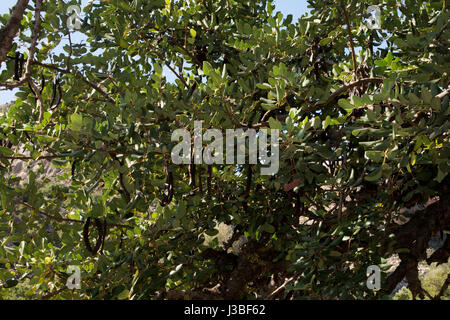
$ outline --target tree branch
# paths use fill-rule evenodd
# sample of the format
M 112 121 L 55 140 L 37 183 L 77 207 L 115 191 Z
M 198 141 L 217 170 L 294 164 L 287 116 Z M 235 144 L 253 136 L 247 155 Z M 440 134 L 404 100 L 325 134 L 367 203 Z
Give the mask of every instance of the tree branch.
M 13 89 L 17 87 L 22 85 L 28 81 L 31 76 L 32 70 L 32 61 L 34 60 L 34 56 L 38 38 L 39 36 L 39 32 L 41 21 L 40 13 L 42 9 L 42 0 L 36 0 L 35 11 L 35 21 L 32 34 L 31 44 L 28 50 L 28 55 L 26 64 L 25 69 L 25 74 L 20 80 L 10 83 L 0 84 L 7 89 Z
M 448 88 L 436 96 L 437 98 L 441 99 L 450 94 L 450 86 L 449 84 Z
M 6 60 L 8 52 L 12 49 L 12 42 L 18 31 L 25 10 L 28 4 L 29 0 L 19 0 L 15 6 L 13 7 L 11 15 L 5 27 L 0 30 L 0 37 L 1 41 L 0 50 L 0 64 Z
M 48 218 L 49 219 L 61 222 L 69 222 L 80 223 L 84 223 L 84 221 L 60 217 L 51 215 L 38 209 L 27 203 L 23 201 L 19 202 L 26 207 L 31 209 Z
M 24 161 L 29 160 L 38 160 L 51 159 L 61 158 L 68 157 L 65 155 L 46 155 L 40 156 L 37 158 L 36 159 L 30 156 L 10 156 L 0 155 L 0 159 L 16 160 L 20 160 Z
M 69 223 L 80 223 L 84 225 L 85 221 L 72 219 L 51 215 L 38 209 L 26 202 L 20 200 L 20 204 L 24 205 L 24 206 L 33 210 L 44 216 L 49 219 L 52 220 L 60 222 Z M 129 229 L 133 229 L 133 227 L 131 226 L 119 224 L 109 223 L 107 223 L 107 226 L 125 228 Z
M 39 122 L 42 122 L 44 114 L 44 106 L 42 97 L 38 89 L 32 80 L 33 79 L 29 79 L 28 83 L 29 83 L 32 90 L 37 99 L 37 105 L 39 109 Z
M 390 294 L 397 284 L 406 276 L 412 292 L 414 296 L 419 295 L 423 293 L 418 277 L 417 268 L 417 264 L 419 260 L 426 259 L 426 250 L 428 247 L 428 243 L 432 235 L 439 231 L 448 229 L 450 226 L 450 202 L 448 193 L 444 192 L 438 201 L 428 206 L 421 212 L 414 215 L 408 222 L 401 226 L 397 225 L 386 228 L 386 240 L 388 235 L 393 233 L 396 241 L 392 249 L 409 248 L 409 253 L 399 253 L 401 263 L 391 275 L 387 278 L 387 282 L 383 292 Z M 381 254 L 385 254 L 389 247 L 387 241 L 382 247 Z
M 442 297 L 449 286 L 450 284 L 450 275 L 449 273 L 442 287 L 441 288 L 440 292 L 432 299 L 434 300 L 438 300 Z
M 348 91 L 354 87 L 357 86 L 368 83 L 383 83 L 383 79 L 381 78 L 364 78 L 351 83 L 334 91 L 326 101 L 325 103 L 319 103 L 315 105 L 315 107 L 328 104 L 330 103 L 336 98 L 343 93 Z
M 292 278 L 287 279 L 282 285 L 272 292 L 267 296 L 267 299 L 269 299 L 275 296 L 279 293 L 284 290 L 286 286 L 296 279 L 295 277 L 290 277 Z
M 344 1 L 341 1 L 341 6 L 344 12 L 345 20 L 347 25 L 347 29 L 349 36 L 349 45 L 351 50 L 353 65 L 355 76 L 356 78 L 357 76 L 357 69 L 356 56 L 354 46 L 353 39 L 350 22 L 349 17 Z
M 42 296 L 41 300 L 47 300 L 59 294 L 65 290 L 69 288 L 67 286 L 63 286 L 63 287 L 53 292 L 49 293 L 46 295 Z

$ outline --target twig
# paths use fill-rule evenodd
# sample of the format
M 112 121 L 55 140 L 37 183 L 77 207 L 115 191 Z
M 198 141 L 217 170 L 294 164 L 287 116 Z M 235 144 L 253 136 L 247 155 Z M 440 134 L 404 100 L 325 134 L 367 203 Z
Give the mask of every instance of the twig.
M 20 201 L 20 205 L 21 204 L 35 211 L 48 218 L 49 219 L 61 222 L 70 223 L 80 223 L 84 225 L 85 221 L 72 219 L 55 216 L 42 211 L 27 203 L 23 201 Z M 111 223 L 107 223 L 107 226 L 125 228 L 129 229 L 133 229 L 133 227 L 128 225 L 117 224 Z
M 19 160 L 24 160 L 22 161 L 31 160 L 36 160 L 53 159 L 67 157 L 66 155 L 46 155 L 40 156 L 37 158 L 36 159 L 30 156 L 10 156 L 0 155 L 0 159 Z
M 43 119 L 44 113 L 44 106 L 42 97 L 38 89 L 34 83 L 30 78 L 28 81 L 28 82 L 33 91 L 33 92 L 37 99 L 37 105 L 39 109 L 39 122 L 41 123 Z
M 367 83 L 383 83 L 383 79 L 381 78 L 364 78 L 351 83 L 334 91 L 326 101 L 325 103 L 319 103 L 315 105 L 315 107 L 328 104 L 330 103 L 337 97 L 341 94 L 348 91 L 354 87 L 357 86 Z
M 433 39 L 432 42 L 436 41 L 436 42 L 438 41 L 440 37 L 447 28 L 449 24 L 449 21 L 446 22 L 446 23 L 439 31 Z
M 65 284 L 63 287 L 42 297 L 41 300 L 47 300 L 57 295 L 68 288 Z
M 348 91 L 354 87 L 357 86 L 368 83 L 383 83 L 383 78 L 365 78 L 353 82 L 346 85 L 340 88 L 333 92 L 330 96 L 325 102 L 319 103 L 319 102 L 309 108 L 303 110 L 306 112 L 311 112 L 315 111 L 318 107 L 329 104 L 341 94 Z M 252 128 L 256 129 L 262 127 L 270 125 L 268 122 L 262 122 L 252 125 Z M 450 86 L 449 89 L 445 91 L 436 97 L 443 97 L 450 93 Z M 239 123 L 243 127 L 247 127 L 250 125 L 243 123 Z M 268 112 L 265 113 L 268 114 Z
M 267 296 L 267 298 L 270 298 L 274 296 L 280 292 L 285 289 L 286 286 L 290 283 L 295 280 L 295 277 L 292 277 L 288 279 L 279 287 Z
M 98 92 L 106 98 L 108 102 L 115 104 L 113 103 L 115 103 L 113 99 L 103 90 L 98 86 L 87 79 L 78 72 L 74 74 L 83 80 L 82 81 Z M 35 65 L 37 65 L 45 68 L 59 72 L 62 74 L 68 74 L 72 72 L 71 70 L 66 69 L 62 69 L 54 65 L 44 63 L 34 60 L 30 62 L 30 64 Z M 7 84 L 2 85 L 7 87 Z
M 47 64 L 34 60 L 31 63 L 34 65 L 36 65 L 49 69 L 56 71 L 57 71 L 63 74 L 67 74 L 70 73 L 70 70 L 62 69 L 57 67 L 53 65 Z
M 70 28 L 68 32 L 69 49 L 69 54 L 67 60 L 67 68 L 66 66 L 67 71 L 70 71 L 71 67 L 71 57 L 73 53 L 72 42 L 71 37 L 71 33 Z
M 186 87 L 189 87 L 184 78 L 171 67 L 169 63 L 165 62 L 165 64 L 182 82 Z
M 268 110 L 263 116 L 261 119 L 261 122 L 265 122 L 266 119 L 271 112 L 273 110 Z
M 78 73 L 83 82 L 84 82 L 89 86 L 98 92 L 106 98 L 110 103 L 115 104 L 115 102 L 105 91 L 95 84 L 91 82 L 79 73 Z
M 450 284 L 450 275 L 449 273 L 442 287 L 441 288 L 439 293 L 435 296 L 433 300 L 440 300 L 440 299 L 444 294 Z
M 352 56 L 353 65 L 354 69 L 355 77 L 357 77 L 357 73 L 356 56 L 354 46 L 353 39 L 350 22 L 349 17 L 344 1 L 341 1 L 341 6 L 344 12 L 344 14 L 347 26 L 347 30 L 349 35 L 349 45 L 351 50 Z
M 450 86 L 449 84 L 448 88 L 436 96 L 437 98 L 441 99 L 450 94 Z
M 51 215 L 38 209 L 37 209 L 31 205 L 25 202 L 21 201 L 20 203 L 25 206 L 36 211 L 37 212 L 52 220 L 58 221 L 61 222 L 67 222 L 84 223 L 84 221 L 60 217 Z

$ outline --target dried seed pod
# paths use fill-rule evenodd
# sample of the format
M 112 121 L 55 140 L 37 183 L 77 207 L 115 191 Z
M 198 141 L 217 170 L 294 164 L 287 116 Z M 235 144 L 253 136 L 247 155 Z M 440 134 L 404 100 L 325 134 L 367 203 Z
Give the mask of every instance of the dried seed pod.
M 91 219 L 92 218 L 88 217 L 84 225 L 83 230 L 83 236 L 86 249 L 94 255 L 95 255 L 99 252 L 100 248 L 103 249 L 103 243 L 105 238 L 106 224 L 106 219 L 104 223 L 103 225 L 99 218 L 95 218 L 95 226 L 97 229 L 98 233 L 98 237 L 95 244 L 95 246 L 93 249 L 89 238 L 89 230 L 91 223 Z
M 173 173 L 167 169 L 167 166 L 165 169 L 166 173 L 167 171 L 167 176 L 161 201 L 160 200 L 160 205 L 164 207 L 165 206 L 171 202 L 173 198 Z

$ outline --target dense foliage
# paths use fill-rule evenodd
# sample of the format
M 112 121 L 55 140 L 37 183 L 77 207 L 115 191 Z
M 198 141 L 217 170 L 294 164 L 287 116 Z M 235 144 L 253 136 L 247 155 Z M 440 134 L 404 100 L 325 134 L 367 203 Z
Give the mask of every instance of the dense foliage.
M 26 294 L 50 298 L 117 299 L 213 299 L 270 298 L 373 299 L 388 295 L 405 276 L 413 296 L 425 297 L 428 293 L 421 288 L 416 266 L 420 260 L 447 264 L 449 240 L 429 258 L 425 253 L 431 236 L 450 229 L 449 165 L 449 13 L 446 0 L 309 1 L 311 12 L 297 21 L 276 11 L 271 1 L 223 0 L 116 0 L 91 2 L 85 7 L 80 31 L 88 38 L 85 44 L 72 43 L 66 8 L 81 1 L 29 1 L 0 77 L 1 87 L 19 87 L 15 103 L 0 118 L 0 241 L 0 280 L 5 288 L 27 279 L 32 287 Z M 260 175 L 260 165 L 173 165 L 170 156 L 172 131 L 181 128 L 193 129 L 194 120 L 203 120 L 203 129 L 280 129 L 280 170 L 273 176 Z M 386 258 L 397 252 L 402 262 L 390 276 L 383 273 L 381 291 L 367 289 L 366 267 L 377 264 L 387 271 Z M 81 290 L 70 290 L 66 287 L 68 265 L 81 267 Z M 382 29 L 368 29 L 366 11 L 370 4 L 381 8 Z M 15 80 L 15 51 L 25 53 L 25 73 Z M 217 241 L 218 226 L 232 225 L 231 240 Z M 30 165 L 26 180 L 16 176 L 13 169 L 18 162 Z M 41 173 L 50 165 L 58 168 L 58 176 L 50 179 Z M 8 29 L 9 14 L 0 18 L 3 29 Z M 37 40 L 33 56 L 25 52 Z M 174 73 L 176 80 L 170 82 L 164 74 Z M 64 40 L 64 53 L 55 49 Z M 241 247 L 232 249 L 233 243 L 240 239 Z

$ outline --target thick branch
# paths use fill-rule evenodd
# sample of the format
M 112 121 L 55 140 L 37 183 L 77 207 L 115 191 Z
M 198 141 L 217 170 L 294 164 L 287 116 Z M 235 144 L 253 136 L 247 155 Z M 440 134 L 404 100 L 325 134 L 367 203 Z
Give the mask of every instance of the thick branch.
M 450 228 L 450 201 L 447 193 L 444 193 L 440 200 L 428 206 L 421 212 L 416 213 L 407 223 L 401 226 L 396 225 L 390 230 L 386 230 L 386 234 L 394 233 L 396 242 L 395 243 L 393 249 L 401 249 L 405 248 L 409 249 L 409 253 L 399 253 L 401 263 L 394 272 L 387 278 L 387 282 L 385 288 L 386 293 L 390 294 L 397 284 L 406 276 L 412 292 L 414 296 L 419 295 L 423 293 L 418 279 L 417 268 L 418 261 L 426 258 L 426 252 L 431 236 L 439 231 Z M 382 251 L 387 250 L 387 245 Z
M 0 37 L 1 41 L 0 48 L 0 64 L 6 60 L 8 52 L 11 50 L 13 40 L 17 33 L 25 10 L 28 4 L 29 0 L 19 0 L 12 10 L 12 13 L 5 27 L 0 30 Z
M 1 84 L 7 89 L 12 89 L 22 85 L 28 81 L 31 76 L 32 70 L 32 61 L 34 60 L 34 56 L 38 38 L 39 36 L 39 32 L 41 23 L 41 19 L 40 15 L 42 8 L 42 0 L 36 0 L 35 11 L 35 21 L 32 34 L 31 44 L 28 50 L 28 56 L 25 68 L 25 73 L 23 77 L 19 80 L 11 83 Z M 6 60 L 6 55 L 5 58 Z
M 383 83 L 383 79 L 381 78 L 364 78 L 351 83 L 342 87 L 338 89 L 334 92 L 330 96 L 325 103 L 321 103 L 315 106 L 325 105 L 330 103 L 336 98 L 343 93 L 348 91 L 356 86 L 362 85 L 368 83 Z

